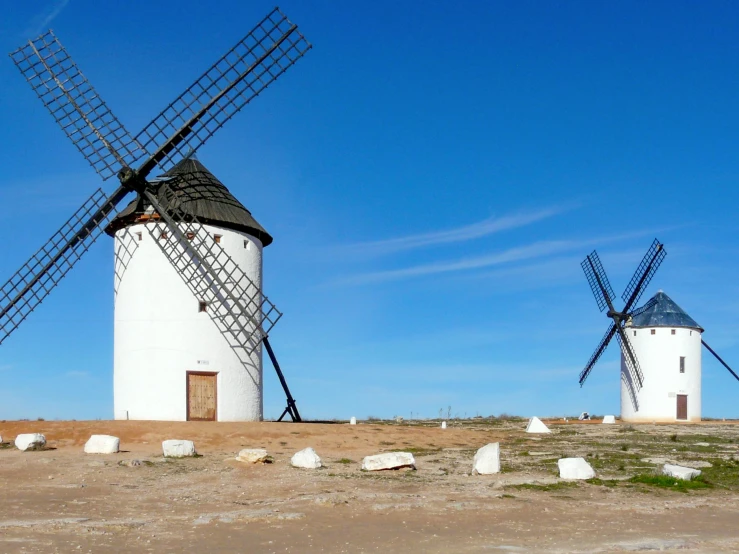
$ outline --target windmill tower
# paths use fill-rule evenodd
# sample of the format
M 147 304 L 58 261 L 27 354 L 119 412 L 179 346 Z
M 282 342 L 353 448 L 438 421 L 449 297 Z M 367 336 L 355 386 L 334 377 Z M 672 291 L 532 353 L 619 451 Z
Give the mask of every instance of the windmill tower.
M 694 320 L 663 292 L 659 292 L 645 304 L 645 308 L 626 322 L 625 329 L 632 345 L 635 356 L 648 375 L 637 395 L 638 411 L 630 399 L 630 395 L 623 380 L 621 386 L 621 416 L 624 421 L 645 422 L 701 421 L 701 340 L 703 329 Z M 629 372 L 622 354 L 622 373 Z
M 0 288 L 0 344 L 38 307 L 105 229 L 115 240 L 115 418 L 175 420 L 195 419 L 241 421 L 262 419 L 262 349 L 264 345 L 288 399 L 280 420 L 288 414 L 295 422 L 301 419 L 267 336 L 281 314 L 262 292 L 262 249 L 273 240 L 240 202 L 192 155 L 224 124 L 312 48 L 295 26 L 277 7 L 134 137 L 130 135 L 89 83 L 51 30 L 10 55 L 50 113 L 103 180 L 116 175 L 120 184 L 109 194 L 99 188 L 43 247 Z M 136 198 L 116 216 L 117 206 L 132 193 Z M 161 177 L 149 177 L 155 170 Z
M 151 217 L 152 207 L 133 199 L 104 230 L 115 239 L 114 413 L 115 419 L 255 421 L 262 420 L 262 348 L 254 348 L 250 352 L 236 348 L 212 320 L 210 312 L 219 308 L 206 295 L 190 289 L 173 263 L 163 253 L 159 243 L 168 240 L 167 230 L 159 228 Z M 251 214 L 202 163 L 191 157 L 182 160 L 166 173 L 169 189 L 186 194 L 185 208 L 201 222 L 185 230 L 188 240 L 210 241 L 220 246 L 242 273 L 241 285 L 253 296 L 258 295 L 262 285 L 262 249 L 274 240 Z
M 608 308 L 607 315 L 612 321 L 606 333 L 580 375 L 579 380 L 581 387 L 613 337 L 617 337 L 621 347 L 621 417 L 623 421 L 640 422 L 660 422 L 701 421 L 701 375 L 702 371 L 701 344 L 706 347 L 738 381 L 739 377 L 702 339 L 703 329 L 692 318 L 661 290 L 641 307 L 633 310 L 666 255 L 665 246 L 655 239 L 637 269 L 622 295 L 625 306 L 618 312 L 614 306 L 615 295 L 597 253 L 593 251 L 581 264 L 601 312 Z

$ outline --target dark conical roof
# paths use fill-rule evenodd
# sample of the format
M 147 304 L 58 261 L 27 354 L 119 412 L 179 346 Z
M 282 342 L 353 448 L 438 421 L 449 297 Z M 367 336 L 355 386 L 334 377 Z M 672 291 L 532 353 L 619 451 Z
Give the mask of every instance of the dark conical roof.
M 655 301 L 653 305 L 641 313 L 632 317 L 631 324 L 632 327 L 682 327 L 696 329 L 703 332 L 703 328 L 662 291 L 660 291 L 651 299 Z M 645 305 L 651 303 L 650 299 Z
M 193 157 L 189 157 L 182 160 L 162 176 L 171 178 L 166 183 L 176 195 L 176 200 L 187 213 L 195 215 L 201 223 L 208 224 L 245 232 L 259 239 L 265 247 L 274 241 L 270 234 L 255 220 L 251 214 L 201 162 Z M 105 229 L 106 233 L 112 236 L 117 230 L 137 222 L 145 213 L 146 206 L 142 206 L 137 198 L 119 213 Z M 157 194 L 158 200 L 164 209 L 174 200 L 167 197 L 161 187 Z

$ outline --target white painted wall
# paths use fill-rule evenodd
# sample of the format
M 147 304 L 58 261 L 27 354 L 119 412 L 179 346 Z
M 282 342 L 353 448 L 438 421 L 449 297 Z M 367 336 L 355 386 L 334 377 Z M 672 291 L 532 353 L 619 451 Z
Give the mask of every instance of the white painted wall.
M 209 315 L 198 311 L 198 301 L 162 252 L 148 230 L 158 227 L 152 223 L 133 225 L 115 232 L 116 278 L 114 349 L 114 417 L 118 419 L 186 421 L 186 371 L 217 372 L 217 420 L 222 421 L 260 421 L 263 415 L 262 362 L 261 344 L 251 355 L 237 354 Z M 244 272 L 262 290 L 262 243 L 248 234 L 212 226 L 202 226 L 198 232 L 222 236 L 220 245 Z
M 639 403 L 639 410 L 635 411 L 628 391 L 625 384 L 621 381 L 621 417 L 623 421 L 642 422 L 675 422 L 677 410 L 677 394 L 688 394 L 688 421 L 701 421 L 701 332 L 695 329 L 663 327 L 647 328 L 638 328 L 628 327 L 626 331 L 633 347 L 644 376 L 643 388 L 636 393 Z M 679 373 L 681 355 L 685 357 L 685 373 Z M 621 372 L 627 371 L 622 352 L 621 361 Z M 653 328 L 656 334 L 651 334 Z

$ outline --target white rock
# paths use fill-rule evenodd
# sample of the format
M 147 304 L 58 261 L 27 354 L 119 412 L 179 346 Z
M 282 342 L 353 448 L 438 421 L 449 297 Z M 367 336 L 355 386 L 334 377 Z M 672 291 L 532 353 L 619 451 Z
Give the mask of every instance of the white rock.
M 239 453 L 236 458 L 236 460 L 247 463 L 253 463 L 253 464 L 266 462 L 269 456 L 265 449 L 242 449 Z
M 550 429 L 537 417 L 533 416 L 529 421 L 526 430 L 527 433 L 551 433 Z
M 110 454 L 119 452 L 120 440 L 118 437 L 103 435 L 92 435 L 86 443 L 84 447 L 84 452 L 90 454 Z
M 357 423 L 356 417 L 352 416 L 350 420 L 350 425 L 356 425 Z
M 446 429 L 447 428 L 447 424 L 446 421 L 442 421 L 441 423 L 441 427 L 442 429 Z
M 291 464 L 293 467 L 309 469 L 317 469 L 322 467 L 321 459 L 316 453 L 314 449 L 310 447 L 308 447 L 294 454 L 291 459 Z
M 584 458 L 578 457 L 580 458 L 564 458 L 558 460 L 558 466 L 560 473 L 560 478 L 574 480 L 583 480 L 590 479 L 595 477 L 595 472 L 588 462 Z
M 3 442 L 2 436 L 0 436 L 0 444 L 4 443 Z
M 700 470 L 676 465 L 669 464 L 665 464 L 662 471 L 663 474 L 679 479 L 684 480 L 690 480 L 694 478 L 699 476 L 702 472 Z
M 500 447 L 498 442 L 488 444 L 477 451 L 474 457 L 473 464 L 473 474 L 492 474 L 500 472 Z
M 22 451 L 33 450 L 43 448 L 46 444 L 46 440 L 44 435 L 36 433 L 30 434 L 21 434 L 16 437 L 15 442 L 15 446 Z
M 602 423 L 605 424 L 614 424 L 616 423 L 615 416 L 613 415 L 604 415 Z
M 171 439 L 162 442 L 163 456 L 171 458 L 193 457 L 197 455 L 194 442 L 189 440 Z
M 362 466 L 362 470 L 373 471 L 391 469 L 397 469 L 407 467 L 415 469 L 415 461 L 412 453 L 400 452 L 386 453 L 368 456 L 363 459 Z

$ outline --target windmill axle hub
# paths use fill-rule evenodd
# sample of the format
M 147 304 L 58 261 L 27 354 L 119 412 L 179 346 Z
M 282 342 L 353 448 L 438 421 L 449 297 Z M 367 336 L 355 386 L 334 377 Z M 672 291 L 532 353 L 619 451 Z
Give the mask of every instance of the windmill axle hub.
M 118 178 L 122 186 L 129 190 L 141 193 L 148 187 L 148 183 L 146 179 L 142 178 L 138 172 L 127 166 L 124 166 L 118 173 Z

